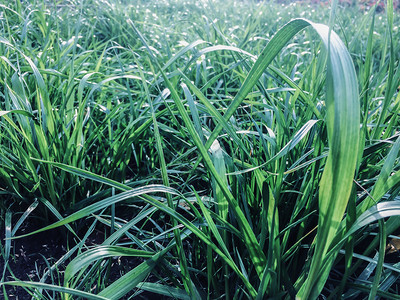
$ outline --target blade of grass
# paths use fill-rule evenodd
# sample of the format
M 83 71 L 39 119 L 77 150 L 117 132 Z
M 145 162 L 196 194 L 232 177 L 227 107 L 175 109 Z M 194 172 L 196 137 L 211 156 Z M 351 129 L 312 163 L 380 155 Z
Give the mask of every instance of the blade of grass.
M 56 291 L 56 292 L 65 293 L 79 297 L 83 297 L 84 299 L 103 300 L 108 300 L 109 298 L 98 295 L 94 295 L 90 293 L 70 288 L 62 287 L 54 285 L 43 283 L 34 282 L 18 281 L 10 281 L 8 282 L 0 283 L 0 286 L 8 285 L 12 286 L 16 286 L 25 287 L 33 289 L 39 288 L 47 290 Z
M 390 103 L 390 101 L 394 93 L 397 86 L 393 84 L 393 82 L 395 71 L 395 58 L 393 38 L 393 0 L 387 0 L 387 19 L 388 25 L 389 47 L 389 64 L 385 95 L 381 112 L 374 131 L 373 134 L 373 139 L 378 139 L 380 135 L 381 135 L 385 128 L 384 123 L 388 110 Z M 386 57 L 381 58 L 385 59 Z M 384 137 L 387 138 L 387 136 Z
M 109 245 L 101 245 L 87 251 L 81 254 L 76 257 L 70 262 L 65 270 L 64 281 L 64 286 L 68 287 L 68 283 L 71 278 L 80 270 L 85 267 L 98 260 L 115 256 L 126 256 L 143 257 L 147 258 L 152 257 L 156 254 L 153 252 L 145 251 L 136 249 L 132 249 L 124 247 Z
M 379 220 L 379 242 L 380 240 L 379 247 L 379 254 L 374 277 L 368 299 L 369 300 L 375 299 L 379 286 L 381 279 L 382 273 L 385 254 L 386 244 L 386 226 L 383 220 Z
M 157 283 L 147 282 L 143 282 L 137 285 L 139 289 L 155 293 L 161 295 L 162 295 L 176 299 L 186 300 L 190 300 L 193 299 L 189 297 L 186 293 L 186 292 L 180 289 Z
M 102 200 L 88 206 L 58 221 L 52 224 L 40 229 L 34 231 L 30 233 L 14 237 L 12 238 L 15 239 L 25 237 L 31 235 L 51 229 L 64 225 L 66 225 L 72 222 L 86 217 L 91 214 L 104 208 L 108 207 L 113 204 L 149 193 L 155 193 L 159 192 L 172 193 L 177 194 L 177 190 L 160 185 L 148 185 L 148 186 L 131 189 L 127 191 L 111 197 Z M 93 178 L 93 176 L 90 177 Z
M 157 262 L 175 245 L 169 245 L 168 247 L 154 255 L 149 259 L 138 266 L 114 282 L 99 293 L 98 296 L 104 297 L 111 300 L 115 299 L 119 299 L 122 297 L 143 281 L 150 273 L 157 264 Z

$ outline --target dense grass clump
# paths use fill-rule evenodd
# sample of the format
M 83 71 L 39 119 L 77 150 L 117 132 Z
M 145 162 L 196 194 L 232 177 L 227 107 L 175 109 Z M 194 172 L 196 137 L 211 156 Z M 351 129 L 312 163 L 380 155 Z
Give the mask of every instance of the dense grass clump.
M 400 188 L 399 157 L 400 50 L 398 18 L 394 18 L 393 1 L 388 1 L 379 13 L 374 7 L 362 11 L 356 6 L 326 5 L 298 3 L 283 5 L 270 2 L 221 0 L 197 1 L 164 0 L 154 1 L 97 0 L 65 1 L 12 0 L 0 5 L 0 167 L 1 221 L 5 238 L 1 243 L 3 270 L 0 285 L 5 298 L 16 287 L 25 289 L 37 299 L 116 299 L 134 297 L 145 291 L 180 299 L 263 299 L 268 297 L 314 299 L 320 296 L 373 299 L 377 296 L 398 299 L 399 264 L 387 261 L 389 240 L 394 244 L 399 227 L 400 204 L 397 195 Z M 58 228 L 69 242 L 67 252 L 40 276 L 40 282 L 19 281 L 9 264 L 14 258 L 13 243 L 25 236 L 19 229 L 34 217 L 40 219 L 41 228 L 31 234 Z M 116 277 L 110 276 L 114 257 L 136 257 L 136 264 Z M 103 232 L 101 241 L 89 243 L 97 229 Z

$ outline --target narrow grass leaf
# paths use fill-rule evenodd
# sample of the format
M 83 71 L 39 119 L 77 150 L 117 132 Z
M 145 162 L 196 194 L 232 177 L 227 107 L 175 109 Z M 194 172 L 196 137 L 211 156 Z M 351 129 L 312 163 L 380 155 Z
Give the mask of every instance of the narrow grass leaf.
M 16 232 L 29 215 L 35 210 L 39 203 L 39 202 L 36 198 L 35 200 L 26 210 L 23 214 L 18 220 L 16 224 L 14 226 L 12 230 L 11 236 L 14 236 Z
M 392 174 L 396 160 L 397 160 L 400 149 L 400 136 L 393 145 L 389 153 L 386 158 L 377 180 L 373 187 L 369 197 L 368 196 L 368 201 L 363 201 L 361 205 L 357 208 L 359 213 L 363 212 L 372 205 L 375 201 L 379 201 L 381 199 L 378 195 L 382 195 L 389 191 L 388 186 L 388 181 Z
M 76 175 L 79 176 L 101 183 L 103 183 L 116 188 L 119 190 L 126 191 L 130 190 L 132 189 L 128 186 L 119 182 L 115 181 L 99 175 L 93 173 L 73 166 L 60 163 L 42 160 L 34 158 L 31 158 L 32 160 L 51 165 Z
M 382 219 L 378 221 L 379 225 L 379 253 L 374 277 L 368 299 L 369 300 L 375 299 L 379 286 L 381 279 L 385 254 L 386 242 L 386 226 L 383 220 Z
M 9 111 L 0 111 L 0 117 L 6 115 L 10 113 L 14 113 L 26 116 L 31 118 L 34 119 L 34 116 L 29 111 L 21 110 L 13 110 Z
M 90 293 L 70 288 L 64 287 L 62 287 L 55 285 L 43 283 L 28 281 L 30 282 L 24 281 L 8 281 L 10 282 L 6 282 L 0 283 L 0 286 L 8 285 L 11 286 L 18 286 L 33 289 L 41 288 L 42 289 L 54 291 L 68 294 L 90 300 L 109 300 L 109 298 L 97 295 L 94 295 Z
M 171 247 L 169 247 L 156 254 L 152 257 L 124 275 L 116 281 L 107 287 L 98 294 L 99 296 L 104 297 L 111 300 L 118 299 L 122 297 L 134 288 L 144 280 L 150 273 L 157 264 L 160 259 L 164 256 Z
M 162 193 L 169 193 L 178 194 L 175 189 L 170 188 L 160 185 L 148 185 L 148 186 L 131 189 L 125 192 L 110 197 L 97 202 L 86 207 L 64 218 L 63 219 L 45 227 L 37 230 L 28 234 L 18 236 L 13 238 L 20 238 L 31 235 L 51 229 L 64 225 L 68 224 L 72 222 L 86 217 L 95 212 L 105 208 L 122 201 L 134 198 L 134 197 L 143 196 L 144 194 L 161 192 Z
M 124 256 L 147 257 L 145 258 L 152 257 L 156 254 L 153 252 L 146 251 L 111 245 L 101 245 L 89 250 L 82 253 L 77 256 L 70 262 L 65 270 L 64 279 L 64 286 L 68 286 L 69 280 L 78 272 L 92 263 L 99 260 L 106 258 L 117 256 Z
M 177 288 L 158 283 L 147 282 L 143 282 L 139 284 L 138 284 L 137 288 L 150 292 L 161 295 L 174 298 L 175 299 L 188 300 L 193 299 L 189 296 L 187 294 L 184 290 Z

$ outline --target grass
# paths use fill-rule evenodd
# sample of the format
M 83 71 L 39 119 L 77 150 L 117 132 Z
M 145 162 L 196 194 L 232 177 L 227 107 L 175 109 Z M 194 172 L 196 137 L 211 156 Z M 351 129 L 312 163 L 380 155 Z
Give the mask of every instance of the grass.
M 400 184 L 398 119 L 400 74 L 399 69 L 399 24 L 391 1 L 385 2 L 385 12 L 363 11 L 334 2 L 332 6 L 261 3 L 250 1 L 108 1 L 104 0 L 58 1 L 16 1 L 0 5 L 0 168 L 1 218 L 6 238 L 1 245 L 4 268 L 0 285 L 5 297 L 13 286 L 27 288 L 36 299 L 117 299 L 136 296 L 145 291 L 180 299 L 243 299 L 284 298 L 315 299 L 320 296 L 353 298 L 398 297 L 399 266 L 385 261 L 387 240 L 398 234 L 400 209 L 397 196 Z M 40 282 L 21 281 L 14 276 L 8 262 L 13 259 L 13 243 L 24 236 L 18 229 L 33 216 L 41 218 L 42 227 L 29 235 L 58 227 L 75 241 L 61 259 L 42 274 Z M 109 277 L 113 256 L 136 257 L 143 262 L 115 279 Z M 104 241 L 91 247 L 86 241 L 96 227 L 105 231 Z

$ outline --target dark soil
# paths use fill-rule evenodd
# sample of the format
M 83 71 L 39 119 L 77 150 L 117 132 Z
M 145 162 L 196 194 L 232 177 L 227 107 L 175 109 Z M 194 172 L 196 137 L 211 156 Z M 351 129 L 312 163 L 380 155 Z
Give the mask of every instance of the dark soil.
M 39 281 L 44 272 L 48 269 L 48 264 L 51 265 L 64 255 L 67 251 L 67 245 L 66 241 L 59 232 L 59 230 L 51 230 L 45 232 L 19 239 L 16 239 L 11 242 L 11 250 L 9 262 L 9 267 L 6 273 L 5 281 L 13 281 L 17 279 L 25 281 Z M 25 299 L 29 298 L 29 294 L 22 287 L 16 287 L 6 286 L 7 296 L 11 299 Z M 22 225 L 16 235 L 22 235 L 39 228 L 33 221 Z M 4 260 L 0 259 L 0 270 L 4 270 Z M 4 239 L 4 233 L 2 230 L 1 235 L 2 243 L 5 244 Z M 5 298 L 1 289 L 0 294 L 0 298 Z M 15 276 L 11 276 L 10 269 Z
M 73 239 L 67 237 L 65 228 L 58 228 L 23 238 L 12 240 L 11 252 L 9 262 L 4 281 L 13 281 L 17 280 L 38 282 L 46 271 L 70 249 L 75 245 Z M 110 282 L 113 282 L 145 260 L 138 258 L 130 258 L 120 257 L 118 258 L 113 258 L 110 273 Z M 8 299 L 31 299 L 29 291 L 21 287 L 6 286 L 6 292 Z M 17 236 L 22 235 L 43 227 L 33 219 L 22 225 L 16 234 Z M 134 291 L 122 299 L 127 299 L 135 293 L 135 299 L 171 299 L 152 293 Z M 104 239 L 104 233 L 97 229 L 89 238 L 86 242 L 87 246 L 92 245 L 101 244 Z M 57 271 L 53 272 L 53 283 L 62 285 L 63 279 L 63 271 L 66 265 L 61 265 Z M 4 229 L 1 229 L 0 237 L 4 248 L 5 238 Z M 4 271 L 4 259 L 2 255 L 0 262 L 0 271 Z M 6 299 L 2 288 L 0 288 L 0 299 Z M 48 292 L 47 299 L 54 299 L 52 292 Z M 51 276 L 48 276 L 46 283 L 52 283 Z M 13 274 L 10 273 L 10 269 Z

